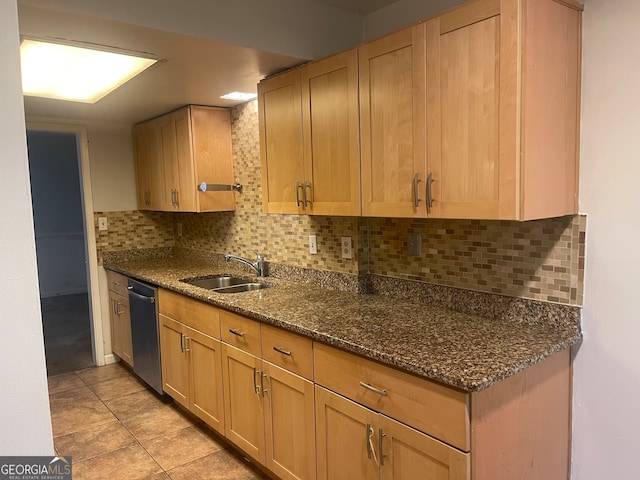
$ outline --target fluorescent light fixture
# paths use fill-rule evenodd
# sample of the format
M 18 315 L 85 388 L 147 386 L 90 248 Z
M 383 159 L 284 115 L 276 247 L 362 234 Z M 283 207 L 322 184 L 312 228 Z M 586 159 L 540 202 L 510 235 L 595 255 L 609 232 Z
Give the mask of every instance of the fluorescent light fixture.
M 237 92 L 231 92 L 227 94 L 221 96 L 220 98 L 230 100 L 242 101 L 246 101 L 251 100 L 257 97 L 257 93 L 239 92 L 235 91 Z
M 155 59 L 71 45 L 60 44 L 28 39 L 23 39 L 20 46 L 22 70 L 23 95 L 90 103 L 96 102 L 158 61 Z

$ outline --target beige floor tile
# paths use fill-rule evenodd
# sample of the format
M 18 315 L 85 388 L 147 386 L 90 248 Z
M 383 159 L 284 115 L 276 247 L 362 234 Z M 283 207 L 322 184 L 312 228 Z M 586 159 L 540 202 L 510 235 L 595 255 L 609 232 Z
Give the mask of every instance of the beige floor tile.
M 91 385 L 108 380 L 124 376 L 130 376 L 132 375 L 131 371 L 119 363 L 118 363 L 108 365 L 99 367 L 93 367 L 81 370 L 75 372 L 87 385 Z
M 185 428 L 192 425 L 191 421 L 187 418 L 171 405 L 162 405 L 149 410 L 136 416 L 127 418 L 121 420 L 124 426 L 140 441 L 166 434 Z
M 51 417 L 54 438 L 64 435 L 112 422 L 117 419 L 107 408 L 102 402 L 96 399 L 95 401 L 88 401 L 70 404 L 65 408 L 55 410 L 52 408 Z
M 148 476 L 146 480 L 171 480 L 171 479 L 167 473 L 163 472 L 162 472 L 149 477 Z
M 50 395 L 80 388 L 85 386 L 84 382 L 74 373 L 69 373 L 53 376 L 48 378 L 48 387 Z
M 195 426 L 192 426 L 150 439 L 145 439 L 140 442 L 145 449 L 163 469 L 168 470 L 185 464 L 223 449 L 212 437 Z
M 120 419 L 136 416 L 156 407 L 172 403 L 172 401 L 169 396 L 164 400 L 148 389 L 104 401 L 105 405 Z
M 119 479 L 134 480 L 142 480 L 163 471 L 159 466 L 144 450 L 140 445 L 136 444 L 128 447 L 98 456 L 73 465 L 73 480 L 110 480 Z
M 128 394 L 144 390 L 146 390 L 146 386 L 134 376 L 122 376 L 116 378 L 93 384 L 90 387 L 102 401 L 105 401 L 121 397 Z
M 99 400 L 93 391 L 83 384 L 82 386 L 72 390 L 67 390 L 50 395 L 50 402 L 51 412 L 61 412 L 74 406 L 90 402 L 99 402 Z
M 226 450 L 222 450 L 185 465 L 173 469 L 168 472 L 172 480 L 250 480 L 267 478 L 256 471 L 244 460 Z
M 66 435 L 54 438 L 54 445 L 57 451 L 64 456 L 68 455 L 72 456 L 74 462 L 80 462 L 99 455 L 121 449 L 125 447 L 136 443 L 135 439 L 117 420 L 113 422 Z

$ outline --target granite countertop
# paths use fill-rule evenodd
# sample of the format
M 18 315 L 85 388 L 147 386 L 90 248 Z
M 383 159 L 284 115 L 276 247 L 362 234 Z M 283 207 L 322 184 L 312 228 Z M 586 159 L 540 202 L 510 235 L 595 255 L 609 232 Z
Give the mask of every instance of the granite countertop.
M 104 261 L 105 268 L 175 291 L 242 315 L 305 335 L 314 339 L 361 355 L 467 392 L 479 391 L 579 342 L 582 334 L 573 326 L 534 324 L 459 312 L 442 307 L 386 295 L 350 293 L 322 288 L 309 284 L 268 277 L 257 280 L 270 284 L 271 288 L 235 294 L 220 294 L 184 283 L 180 279 L 225 273 L 232 273 L 252 276 L 245 271 L 239 272 L 229 265 L 216 265 L 179 257 Z

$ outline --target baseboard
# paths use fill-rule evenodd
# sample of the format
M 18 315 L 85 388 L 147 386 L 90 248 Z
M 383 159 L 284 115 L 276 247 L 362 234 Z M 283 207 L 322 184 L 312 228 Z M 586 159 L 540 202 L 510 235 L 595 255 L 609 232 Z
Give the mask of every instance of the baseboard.
M 116 363 L 120 362 L 120 360 L 117 356 L 112 353 L 104 356 L 104 365 L 107 365 Z

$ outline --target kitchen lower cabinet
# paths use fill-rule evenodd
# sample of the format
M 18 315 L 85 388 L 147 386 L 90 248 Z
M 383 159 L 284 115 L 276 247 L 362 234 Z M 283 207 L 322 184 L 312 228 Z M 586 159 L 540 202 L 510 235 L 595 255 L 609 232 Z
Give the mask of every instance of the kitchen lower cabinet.
M 425 434 L 316 385 L 316 410 L 318 457 L 318 478 L 335 480 L 356 478 L 371 480 L 383 479 L 388 480 L 406 480 L 420 478 L 432 480 L 467 480 L 469 476 L 469 462 L 468 455 Z
M 262 361 L 263 377 L 265 382 L 263 387 L 265 420 L 266 448 L 266 467 L 283 480 L 312 479 L 316 478 L 315 420 L 314 403 L 314 383 L 268 362 Z
M 159 305 L 160 338 L 163 384 L 163 390 L 179 403 L 215 430 L 223 434 L 225 430 L 222 371 L 222 351 L 220 339 L 213 337 L 219 334 L 218 309 L 199 301 L 161 289 L 158 290 Z M 199 329 L 191 328 L 196 325 Z
M 107 271 L 109 303 L 111 343 L 113 353 L 130 366 L 133 366 L 133 358 L 129 301 L 127 294 L 127 278 L 120 274 L 113 272 Z
M 311 341 L 266 325 L 263 332 L 258 322 L 227 312 L 221 312 L 221 322 L 223 342 L 223 361 L 225 389 L 226 437 L 283 480 L 303 480 L 316 479 L 315 443 L 314 385 L 312 381 L 288 370 L 287 366 L 306 374 L 310 373 L 312 357 Z M 268 357 L 273 363 L 263 359 L 260 352 L 268 346 Z
M 261 360 L 253 355 L 226 344 L 222 344 L 226 426 L 225 433 L 226 437 L 261 464 L 265 465 L 265 434 L 262 389 Z

